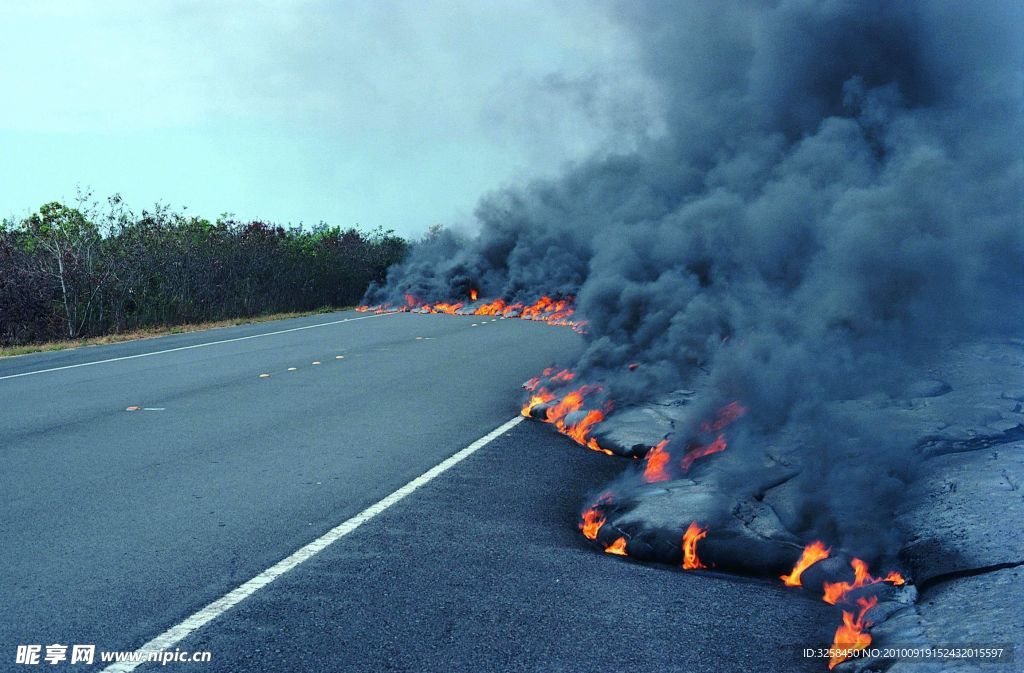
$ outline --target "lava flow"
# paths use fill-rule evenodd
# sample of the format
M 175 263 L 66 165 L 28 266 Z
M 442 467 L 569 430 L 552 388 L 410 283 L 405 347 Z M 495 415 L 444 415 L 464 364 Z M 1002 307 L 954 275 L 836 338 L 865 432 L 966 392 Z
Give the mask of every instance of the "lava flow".
M 590 540 L 596 540 L 601 527 L 606 523 L 606 517 L 595 508 L 590 508 L 583 513 L 579 527 L 585 537 Z
M 843 622 L 837 629 L 834 636 L 832 647 L 833 653 L 828 664 L 830 670 L 850 657 L 847 652 L 859 651 L 868 647 L 873 639 L 866 629 L 871 626 L 871 622 L 864 619 L 866 613 L 876 605 L 878 601 L 877 597 L 857 599 L 858 610 L 855 616 L 853 611 L 843 611 Z
M 746 414 L 747 410 L 744 406 L 737 401 L 733 401 L 721 408 L 712 422 L 705 422 L 701 424 L 701 430 L 706 433 L 717 432 L 727 427 Z
M 727 448 L 727 442 L 724 435 L 719 435 L 711 443 L 704 445 L 694 445 L 688 448 L 687 452 L 682 458 L 680 463 L 684 471 L 688 471 L 694 462 L 699 458 L 723 451 Z
M 697 553 L 697 542 L 707 536 L 707 529 L 701 528 L 696 521 L 693 521 L 684 533 L 682 543 L 683 556 L 682 569 L 687 570 L 706 568 L 706 566 L 701 562 Z
M 576 377 L 571 371 L 548 368 L 542 374 L 527 381 L 523 387 L 532 394 L 522 409 L 522 415 L 554 424 L 559 431 L 583 445 L 607 453 L 612 452 L 599 446 L 590 434 L 612 406 L 605 402 L 604 409 L 586 409 L 587 398 L 602 393 L 600 385 L 583 385 L 566 392 L 552 392 L 553 387 L 566 385 Z M 668 439 L 661 440 L 646 453 L 642 477 L 646 483 L 670 481 L 679 468 L 685 473 L 697 459 L 723 451 L 727 448 L 725 430 L 748 411 L 742 404 L 734 401 L 722 407 L 713 419 L 699 424 L 700 432 L 715 437 L 705 444 L 693 441 L 686 444 L 681 458 L 674 460 Z M 850 657 L 850 653 L 862 650 L 872 642 L 866 613 L 878 603 L 877 597 L 856 597 L 856 609 L 843 609 L 843 622 L 836 630 L 833 646 L 834 653 L 829 662 L 830 670 Z M 872 577 L 864 560 L 853 558 L 851 563 L 854 573 L 853 581 L 825 582 L 823 600 L 831 604 L 850 605 L 854 597 L 849 593 L 858 588 L 882 582 L 898 585 L 905 583 L 903 577 L 895 570 L 882 577 Z M 802 587 L 801 575 L 813 565 L 829 557 L 832 550 L 819 539 L 805 547 L 790 573 L 779 576 L 785 586 Z M 698 543 L 709 534 L 695 519 L 682 535 L 682 570 L 706 569 L 698 554 Z M 599 510 L 601 506 L 611 501 L 611 493 L 605 493 L 595 505 L 582 513 L 579 528 L 587 539 L 597 541 L 600 530 L 607 522 L 607 516 Z M 627 557 L 627 537 L 619 536 L 604 548 L 605 553 Z
M 574 379 L 574 373 L 567 369 L 557 370 L 553 367 L 548 367 L 543 371 L 541 376 L 533 377 L 523 384 L 523 388 L 529 391 L 534 391 L 540 383 L 543 378 L 547 384 L 566 382 Z
M 831 550 L 820 541 L 815 541 L 806 546 L 790 574 L 780 576 L 786 586 L 792 586 L 797 587 L 802 586 L 800 578 L 803 572 L 809 567 L 815 563 L 828 557 Z
M 596 385 L 584 385 L 564 393 L 555 394 L 551 391 L 550 386 L 563 384 L 574 379 L 574 374 L 567 370 L 557 371 L 548 367 L 540 377 L 535 377 L 526 382 L 523 387 L 532 393 L 521 409 L 521 413 L 524 417 L 535 418 L 554 425 L 559 432 L 569 437 L 579 444 L 593 450 L 612 455 L 610 450 L 600 446 L 595 438 L 591 436 L 592 431 L 606 416 L 612 408 L 611 402 L 604 402 L 600 408 L 586 408 L 588 396 L 601 394 L 603 387 Z
M 541 404 L 545 404 L 555 399 L 555 395 L 543 388 L 530 396 L 529 400 L 525 403 L 521 409 L 521 415 L 528 418 L 532 417 L 533 410 Z
M 627 541 L 625 537 L 618 537 L 612 544 L 605 548 L 605 553 L 622 556 L 627 556 L 626 547 Z
M 705 433 L 721 432 L 747 413 L 747 409 L 736 400 L 725 405 L 718 411 L 714 420 L 709 422 L 701 423 L 701 431 Z M 724 434 L 718 434 L 712 442 L 705 444 L 693 444 L 687 447 L 687 451 L 681 460 L 681 465 L 684 471 L 688 471 L 692 465 L 697 459 L 723 451 L 727 448 L 727 442 Z
M 878 603 L 878 598 L 874 596 L 866 598 L 862 596 L 856 599 L 857 612 L 843 609 L 843 623 L 836 629 L 829 666 L 830 670 L 847 659 L 850 653 L 865 649 L 873 640 L 867 630 L 872 624 L 864 618 L 866 613 Z M 906 583 L 901 574 L 892 570 L 884 577 L 874 577 L 869 573 L 867 563 L 856 557 L 851 560 L 851 565 L 854 571 L 854 580 L 850 582 L 825 582 L 823 600 L 834 605 L 839 603 L 850 604 L 851 592 L 862 587 L 884 582 L 898 586 Z M 831 549 L 820 541 L 815 541 L 806 546 L 790 573 L 779 578 L 788 586 L 802 587 L 800 578 L 803 572 L 816 563 L 829 557 Z
M 651 483 L 669 480 L 671 478 L 667 470 L 671 456 L 666 449 L 669 440 L 664 439 L 651 449 L 646 456 L 643 474 L 644 482 Z
M 746 413 L 746 408 L 735 400 L 720 409 L 714 420 L 701 423 L 700 428 L 703 433 L 720 432 L 711 442 L 703 443 L 692 441 L 686 444 L 682 456 L 678 461 L 678 466 L 685 474 L 697 459 L 723 451 L 727 448 L 728 444 L 724 433 L 720 433 Z M 652 483 L 670 480 L 673 476 L 673 458 L 670 442 L 666 438 L 650 449 L 646 455 L 642 477 L 646 483 Z
M 606 516 L 601 512 L 600 508 L 613 502 L 612 493 L 605 491 L 598 499 L 596 503 L 581 514 L 579 528 L 586 538 L 593 541 L 597 541 L 599 532 L 607 520 Z M 610 545 L 606 545 L 604 551 L 609 554 L 623 556 L 628 556 L 626 547 L 628 540 L 623 536 L 619 536 Z
M 586 322 L 571 319 L 575 312 L 573 296 L 557 299 L 544 295 L 534 303 L 508 302 L 501 298 L 475 305 L 468 304 L 464 301 L 437 302 L 432 304 L 420 300 L 413 295 L 408 293 L 404 295 L 405 305 L 395 306 L 390 304 L 364 305 L 355 308 L 360 312 L 386 313 L 391 312 L 441 313 L 453 315 L 480 315 L 541 321 L 552 325 L 569 327 L 578 332 L 583 332 Z M 474 303 L 478 301 L 479 291 L 472 287 L 468 293 L 468 301 Z
M 850 562 L 854 572 L 854 582 L 825 582 L 823 600 L 834 605 L 843 600 L 849 592 L 862 587 L 883 582 L 889 583 L 898 586 L 904 584 L 905 580 L 899 572 L 892 571 L 884 577 L 873 577 L 868 571 L 867 564 L 859 558 L 855 558 Z

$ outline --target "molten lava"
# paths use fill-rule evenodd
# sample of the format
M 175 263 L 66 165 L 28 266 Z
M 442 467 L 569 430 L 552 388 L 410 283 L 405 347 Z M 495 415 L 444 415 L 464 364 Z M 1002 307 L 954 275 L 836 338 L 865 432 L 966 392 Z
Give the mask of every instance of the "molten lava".
M 543 378 L 548 385 L 556 383 L 568 382 L 574 378 L 574 373 L 567 369 L 557 370 L 553 367 L 549 367 L 543 370 L 542 375 L 533 377 L 526 382 L 522 387 L 528 391 L 534 391 L 540 383 Z
M 583 387 L 570 391 L 559 399 L 557 403 L 548 408 L 545 413 L 546 415 L 545 420 L 549 423 L 556 423 L 562 421 L 566 415 L 578 411 L 583 407 L 585 397 L 588 393 L 599 391 L 600 387 L 590 386 L 583 386 Z
M 877 596 L 866 597 L 861 596 L 856 599 L 857 610 L 843 610 L 843 622 L 836 630 L 832 646 L 833 651 L 829 663 L 830 670 L 850 657 L 851 653 L 865 649 L 872 643 L 872 637 L 866 630 L 873 624 L 864 618 L 868 611 L 878 604 Z M 857 557 L 850 562 L 854 572 L 854 581 L 848 582 L 824 583 L 824 592 L 823 600 L 831 604 L 842 602 L 849 605 L 852 597 L 849 592 L 860 587 L 885 582 L 896 585 L 901 585 L 906 581 L 898 572 L 892 571 L 883 578 L 871 577 L 866 563 Z M 790 574 L 781 576 L 782 581 L 788 586 L 801 586 L 801 575 L 807 568 L 820 561 L 828 558 L 831 550 L 822 541 L 814 541 L 806 546 Z
M 605 418 L 605 414 L 599 410 L 590 410 L 584 415 L 583 419 L 572 425 L 566 425 L 561 419 L 555 424 L 559 431 L 568 436 L 579 444 L 598 451 L 604 452 L 610 455 L 611 451 L 603 448 L 598 445 L 595 439 L 589 436 L 592 429 Z
M 806 546 L 790 574 L 784 575 L 780 577 L 786 586 L 792 586 L 797 587 L 802 586 L 800 578 L 802 574 L 807 568 L 821 560 L 828 558 L 830 552 L 830 548 L 826 547 L 822 541 L 815 541 Z
M 723 451 L 727 448 L 727 442 L 724 435 L 719 435 L 714 441 L 706 445 L 695 445 L 690 448 L 680 461 L 680 463 L 684 471 L 688 471 L 693 463 L 693 462 L 702 457 Z
M 720 432 L 747 413 L 747 409 L 737 401 L 733 401 L 723 407 L 718 411 L 714 420 L 702 422 L 700 428 L 703 433 L 719 433 L 715 439 L 709 443 L 703 444 L 694 442 L 687 446 L 685 453 L 680 461 L 680 465 L 684 472 L 688 472 L 693 463 L 700 458 L 724 451 L 728 445 L 726 437 Z
M 843 622 L 837 629 L 835 633 L 832 648 L 835 652 L 830 659 L 829 664 L 830 670 L 849 657 L 842 651 L 858 651 L 867 648 L 872 641 L 872 636 L 865 630 L 872 625 L 870 621 L 865 620 L 866 613 L 876 605 L 878 601 L 877 597 L 858 599 L 857 604 L 859 609 L 855 615 L 850 611 L 843 611 Z
M 546 296 L 542 296 L 535 304 L 523 307 L 519 316 L 525 319 L 549 321 L 558 321 L 565 320 L 572 316 L 574 311 L 572 298 L 558 300 L 554 300 Z
M 606 522 L 606 517 L 595 508 L 590 508 L 583 513 L 579 527 L 585 537 L 590 540 L 596 540 L 599 530 Z
M 845 599 L 849 592 L 862 587 L 883 582 L 889 583 L 898 586 L 906 583 L 901 574 L 895 571 L 891 571 L 884 577 L 875 577 L 870 574 L 866 563 L 857 557 L 851 560 L 851 566 L 854 571 L 854 582 L 825 582 L 823 600 L 828 603 L 834 605 Z
M 545 322 L 552 325 L 569 327 L 578 332 L 583 332 L 586 322 L 571 319 L 574 313 L 574 297 L 570 296 L 560 299 L 543 296 L 532 304 L 524 304 L 520 302 L 509 303 L 500 298 L 473 308 L 468 307 L 462 302 L 443 302 L 432 304 L 421 301 L 409 293 L 404 296 L 406 305 L 397 307 L 389 304 L 383 304 L 372 306 L 359 306 L 356 310 L 362 312 L 371 311 L 379 313 L 412 311 L 422 313 L 437 313 L 496 316 L 510 318 L 519 318 Z M 476 301 L 479 296 L 478 290 L 472 287 L 469 291 L 470 301 Z
M 548 388 L 554 384 L 561 385 L 573 379 L 575 374 L 567 370 L 557 370 L 547 367 L 541 376 L 532 378 L 525 383 L 523 387 L 532 393 L 521 409 L 521 414 L 526 417 L 540 417 L 540 410 L 535 411 L 539 405 L 548 405 L 543 410 L 542 421 L 553 424 L 560 433 L 569 437 L 579 444 L 593 450 L 613 455 L 610 450 L 600 446 L 595 438 L 591 436 L 593 429 L 606 418 L 612 407 L 611 402 L 605 402 L 600 409 L 588 407 L 588 398 L 601 393 L 603 387 L 595 385 L 586 385 L 557 395 Z
M 440 313 L 451 315 L 455 315 L 463 307 L 464 303 L 458 302 L 460 303 L 437 303 L 432 308 L 428 305 L 423 306 L 427 312 Z
M 647 454 L 645 460 L 645 466 L 643 472 L 643 478 L 646 483 L 651 483 L 669 480 L 671 478 L 667 470 L 671 457 L 666 448 L 668 440 L 664 439 L 651 449 Z
M 525 417 L 530 418 L 533 409 L 540 404 L 545 404 L 555 399 L 554 395 L 544 389 L 542 389 L 529 397 L 529 401 L 521 408 L 521 414 Z
M 721 408 L 718 412 L 714 421 L 701 423 L 701 431 L 707 433 L 718 432 L 731 424 L 746 414 L 747 410 L 744 406 L 737 401 L 733 401 Z
M 707 530 L 700 527 L 696 521 L 693 521 L 684 533 L 682 543 L 683 558 L 682 567 L 685 570 L 689 570 L 707 568 L 701 562 L 697 553 L 697 542 L 707 536 Z
M 622 556 L 627 556 L 626 547 L 627 541 L 625 537 L 618 537 L 612 544 L 605 548 L 605 553 Z
M 514 310 L 501 299 L 494 300 L 496 301 L 483 304 L 475 309 L 474 313 L 478 315 L 499 316 L 505 316 L 506 312 L 510 313 Z

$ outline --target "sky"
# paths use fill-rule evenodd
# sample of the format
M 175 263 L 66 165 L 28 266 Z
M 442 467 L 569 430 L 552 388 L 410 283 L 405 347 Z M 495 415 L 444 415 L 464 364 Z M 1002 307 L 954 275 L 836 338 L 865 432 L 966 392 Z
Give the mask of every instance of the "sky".
M 73 199 L 79 186 L 101 197 L 117 192 L 137 211 L 159 201 L 212 219 L 222 213 L 286 223 L 380 226 L 414 237 L 434 223 L 471 228 L 473 207 L 486 191 L 558 174 L 568 163 L 593 153 L 626 150 L 657 127 L 658 95 L 639 67 L 636 40 L 604 4 L 577 0 L 466 1 L 228 2 L 0 0 L 0 153 L 0 216 L 22 217 L 52 199 Z

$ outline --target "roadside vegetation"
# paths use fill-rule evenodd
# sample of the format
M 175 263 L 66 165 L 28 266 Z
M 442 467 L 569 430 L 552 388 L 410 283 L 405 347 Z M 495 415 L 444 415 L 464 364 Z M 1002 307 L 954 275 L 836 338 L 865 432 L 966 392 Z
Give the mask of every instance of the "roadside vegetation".
M 160 206 L 135 214 L 115 195 L 103 207 L 80 195 L 73 206 L 51 201 L 24 219 L 4 219 L 0 227 L 0 355 L 37 350 L 26 346 L 45 344 L 58 348 L 118 335 L 133 338 L 171 331 L 178 326 L 222 323 L 272 314 L 306 312 L 356 305 L 371 281 L 383 279 L 387 268 L 403 258 L 410 243 L 390 231 L 332 227 L 322 223 L 309 229 L 258 221 L 241 222 L 226 214 L 213 221 Z
M 76 339 L 65 339 L 8 346 L 0 346 L 0 358 L 39 352 L 46 352 L 109 344 L 214 329 L 329 313 L 351 307 L 323 307 L 318 310 L 267 314 L 223 320 L 165 326 L 145 327 L 133 330 L 90 337 L 80 337 Z

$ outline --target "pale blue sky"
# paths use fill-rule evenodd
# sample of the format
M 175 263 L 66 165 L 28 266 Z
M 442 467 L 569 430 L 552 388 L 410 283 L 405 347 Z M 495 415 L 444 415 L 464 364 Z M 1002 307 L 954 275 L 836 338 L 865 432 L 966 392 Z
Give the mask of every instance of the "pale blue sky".
M 0 0 L 0 216 L 25 214 L 47 200 L 73 197 L 77 185 L 91 187 L 99 197 L 119 191 L 136 210 L 160 200 L 212 218 L 224 211 L 283 222 L 378 225 L 415 235 L 434 222 L 466 226 L 479 195 L 490 189 L 556 173 L 564 163 L 597 150 L 626 147 L 650 128 L 658 107 L 656 94 L 637 66 L 632 36 L 612 19 L 604 5 L 578 0 L 464 1 L 228 2 Z

